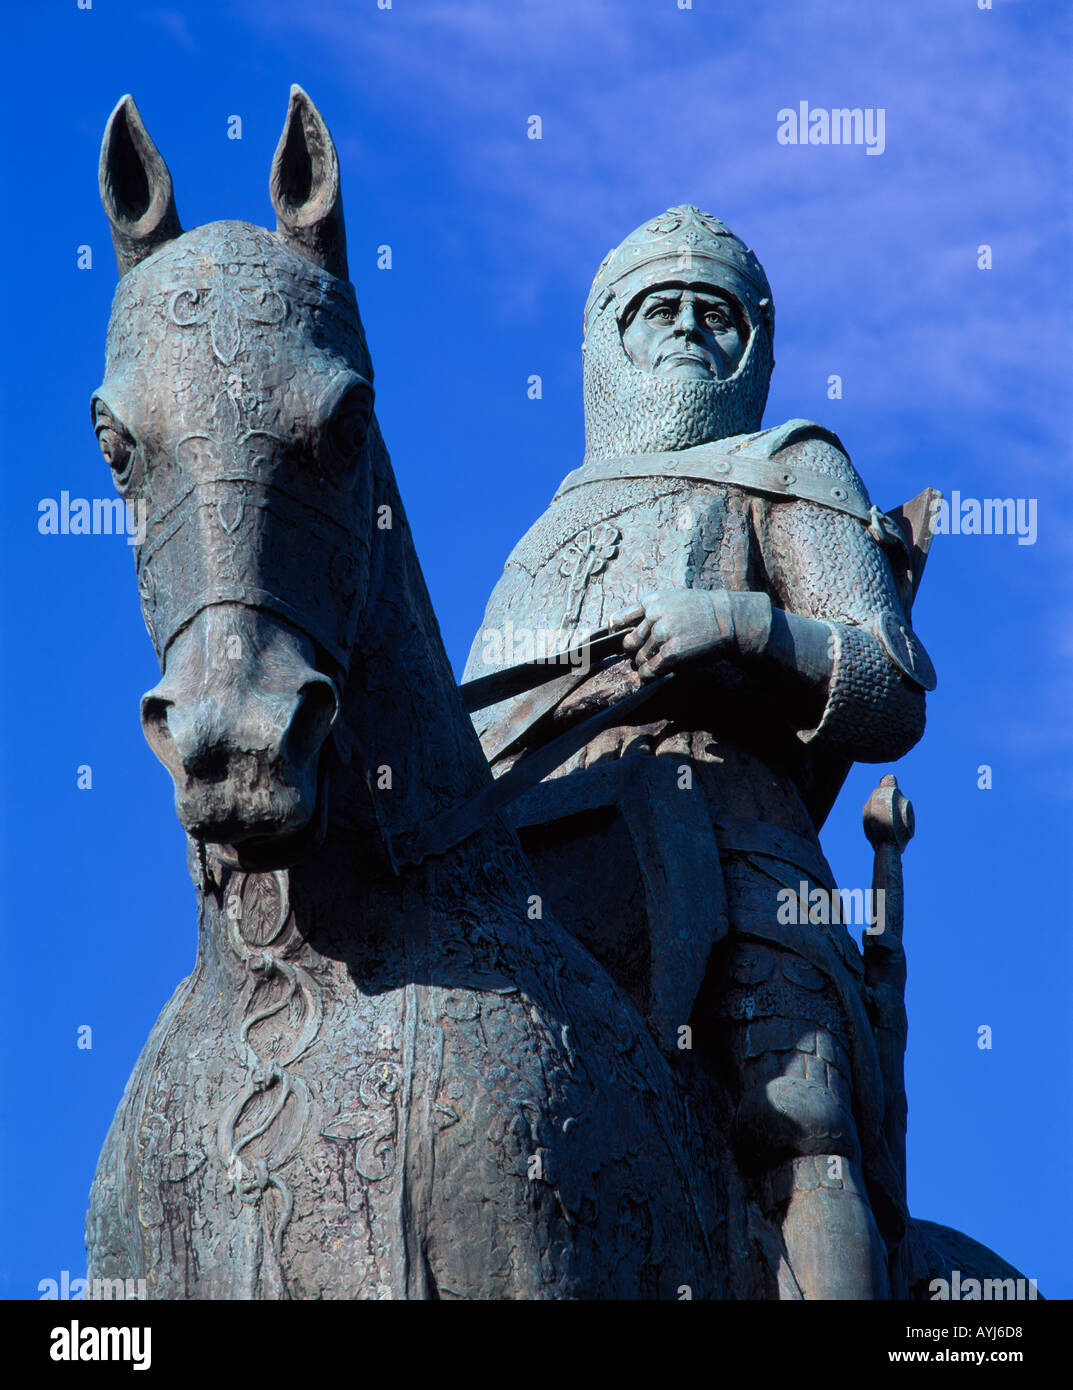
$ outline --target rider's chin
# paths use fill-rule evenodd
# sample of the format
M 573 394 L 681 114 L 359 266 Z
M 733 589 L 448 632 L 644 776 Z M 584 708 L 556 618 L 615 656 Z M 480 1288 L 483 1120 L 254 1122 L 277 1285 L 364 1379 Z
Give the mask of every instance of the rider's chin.
M 683 351 L 673 351 L 661 357 L 656 368 L 658 374 L 682 379 L 709 380 L 718 377 L 718 370 L 710 358 Z

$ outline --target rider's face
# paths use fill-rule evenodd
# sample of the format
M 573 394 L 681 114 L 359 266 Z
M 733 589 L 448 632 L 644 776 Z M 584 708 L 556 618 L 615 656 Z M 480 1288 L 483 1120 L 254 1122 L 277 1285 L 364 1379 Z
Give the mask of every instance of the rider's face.
M 649 292 L 636 308 L 621 334 L 624 348 L 636 366 L 651 373 L 677 379 L 696 380 L 724 379 L 732 375 L 742 359 L 748 334 L 739 308 L 730 296 L 707 284 L 664 285 Z

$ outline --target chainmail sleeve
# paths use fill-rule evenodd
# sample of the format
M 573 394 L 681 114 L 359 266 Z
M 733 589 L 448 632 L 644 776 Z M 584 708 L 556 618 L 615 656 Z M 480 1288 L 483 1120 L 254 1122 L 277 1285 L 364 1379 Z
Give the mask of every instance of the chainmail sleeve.
M 861 523 L 848 515 L 805 501 L 773 501 L 754 499 L 754 523 L 775 601 L 788 612 L 824 622 L 830 628 L 833 668 L 821 717 L 813 728 L 798 731 L 798 737 L 814 751 L 829 751 L 862 762 L 890 761 L 902 756 L 919 741 L 925 726 L 925 691 L 894 662 L 875 634 L 884 617 L 910 628 L 886 554 Z M 777 456 L 792 469 L 795 463 L 831 478 L 849 480 L 863 491 L 863 485 L 847 457 L 828 441 L 812 437 L 789 446 Z

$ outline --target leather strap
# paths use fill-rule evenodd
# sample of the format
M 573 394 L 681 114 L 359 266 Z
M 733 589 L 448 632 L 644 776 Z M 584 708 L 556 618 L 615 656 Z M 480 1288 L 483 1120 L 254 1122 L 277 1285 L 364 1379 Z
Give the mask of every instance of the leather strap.
M 721 809 L 715 815 L 716 835 L 721 851 L 764 855 L 790 865 L 799 870 L 815 882 L 831 890 L 835 889 L 835 880 L 821 848 L 818 844 L 795 833 L 759 820 L 745 820 Z
M 676 678 L 673 671 L 650 682 L 563 732 L 548 743 L 532 751 L 501 776 L 493 780 L 474 796 L 442 812 L 419 828 L 397 836 L 391 847 L 393 860 L 397 865 L 418 864 L 428 855 L 440 855 L 481 829 L 507 806 L 539 783 L 604 729 L 612 727 Z
M 679 758 L 635 756 L 598 764 L 565 777 L 533 784 L 515 799 L 507 818 L 517 828 L 555 822 L 601 806 L 621 804 L 632 777 L 646 777 L 676 788 Z M 766 856 L 792 868 L 815 883 L 834 891 L 836 886 L 833 874 L 818 842 L 764 821 L 739 817 L 719 807 L 712 814 L 715 839 L 721 852 Z
M 568 474 L 555 495 L 555 500 L 581 487 L 600 482 L 656 478 L 673 478 L 728 485 L 777 497 L 811 502 L 853 517 L 867 527 L 880 544 L 904 544 L 903 534 L 894 520 L 869 503 L 864 493 L 847 479 L 840 482 L 796 462 L 792 468 L 758 448 L 741 447 L 729 451 L 722 440 L 675 452 L 621 456 L 582 466 Z

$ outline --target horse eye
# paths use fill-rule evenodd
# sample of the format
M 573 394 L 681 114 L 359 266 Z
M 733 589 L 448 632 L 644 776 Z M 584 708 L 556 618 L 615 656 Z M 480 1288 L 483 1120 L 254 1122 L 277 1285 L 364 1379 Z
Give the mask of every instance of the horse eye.
M 366 383 L 357 383 L 343 395 L 333 411 L 326 428 L 327 452 L 332 455 L 333 471 L 338 472 L 355 462 L 364 445 L 367 434 L 371 404 L 371 393 Z
M 112 471 L 115 486 L 121 492 L 127 487 L 130 481 L 136 456 L 136 444 L 127 430 L 98 402 L 95 407 L 95 430 L 99 446 Z

